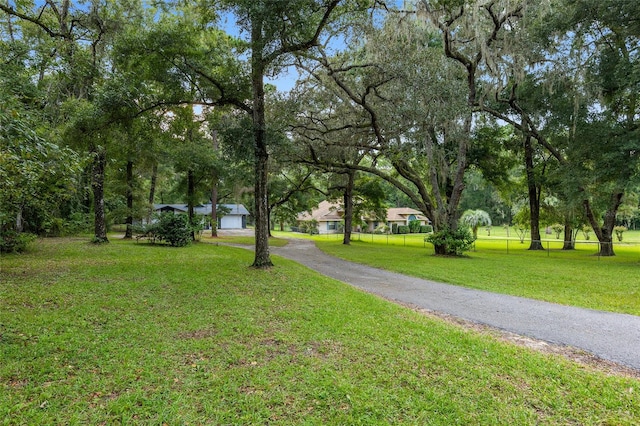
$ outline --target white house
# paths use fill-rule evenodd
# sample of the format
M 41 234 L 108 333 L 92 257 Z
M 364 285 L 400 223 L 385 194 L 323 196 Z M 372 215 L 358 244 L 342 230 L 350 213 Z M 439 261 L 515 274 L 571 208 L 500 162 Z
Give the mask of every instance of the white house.
M 218 229 L 245 229 L 247 226 L 247 218 L 250 214 L 243 204 L 217 204 L 217 211 L 222 207 L 229 211 L 221 217 L 218 217 Z M 188 206 L 185 204 L 154 204 L 154 212 L 172 212 L 176 214 L 186 214 L 188 211 Z M 199 215 L 210 216 L 211 215 L 212 205 L 211 203 L 207 203 L 194 206 L 194 213 Z

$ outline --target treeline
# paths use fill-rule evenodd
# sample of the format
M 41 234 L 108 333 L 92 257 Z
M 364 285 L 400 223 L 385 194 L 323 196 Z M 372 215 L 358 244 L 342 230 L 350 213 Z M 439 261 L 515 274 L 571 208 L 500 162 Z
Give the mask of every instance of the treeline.
M 379 215 L 389 205 L 415 207 L 428 216 L 437 235 L 436 253 L 451 254 L 450 237 L 456 236 L 463 211 L 480 209 L 489 212 L 494 223 L 527 223 L 533 249 L 539 249 L 541 227 L 560 223 L 564 228 L 565 248 L 572 249 L 576 231 L 589 226 L 602 244 L 601 255 L 613 255 L 614 227 L 638 224 L 640 121 L 639 6 L 634 0 L 560 0 L 552 4 L 530 0 L 427 1 L 397 2 L 358 0 L 222 0 L 172 2 L 116 0 L 80 2 L 62 1 L 0 3 L 0 225 L 2 251 L 20 250 L 34 235 L 55 235 L 90 231 L 96 243 L 107 242 L 109 224 L 126 223 L 126 237 L 131 237 L 134 222 L 150 220 L 153 203 L 185 202 L 192 209 L 201 202 L 244 202 L 254 215 L 256 234 L 255 267 L 269 267 L 268 229 L 288 223 L 323 199 L 339 200 L 345 208 L 345 244 L 349 243 L 353 217 Z M 281 91 L 268 81 L 287 75 L 297 81 L 291 91 Z

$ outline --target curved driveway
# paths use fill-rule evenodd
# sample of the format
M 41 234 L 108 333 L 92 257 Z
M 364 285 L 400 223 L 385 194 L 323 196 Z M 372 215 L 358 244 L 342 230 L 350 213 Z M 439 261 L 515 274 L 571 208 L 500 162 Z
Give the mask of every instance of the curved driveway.
M 500 329 L 552 343 L 571 346 L 585 350 L 601 358 L 627 366 L 640 371 L 640 316 L 605 312 L 573 307 L 518 297 L 470 289 L 407 276 L 345 261 L 326 254 L 319 250 L 311 240 L 291 239 L 285 247 L 270 247 L 273 253 L 298 262 L 320 273 L 383 297 Z

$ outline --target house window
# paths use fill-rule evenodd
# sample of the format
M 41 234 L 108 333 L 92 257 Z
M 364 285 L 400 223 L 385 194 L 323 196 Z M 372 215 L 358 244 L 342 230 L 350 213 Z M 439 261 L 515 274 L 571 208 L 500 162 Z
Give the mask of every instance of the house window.
M 408 219 L 409 221 L 416 220 L 416 216 L 414 214 L 410 214 L 412 215 L 409 215 Z
M 337 222 L 333 221 L 335 222 L 327 222 L 327 230 L 335 230 L 337 225 Z

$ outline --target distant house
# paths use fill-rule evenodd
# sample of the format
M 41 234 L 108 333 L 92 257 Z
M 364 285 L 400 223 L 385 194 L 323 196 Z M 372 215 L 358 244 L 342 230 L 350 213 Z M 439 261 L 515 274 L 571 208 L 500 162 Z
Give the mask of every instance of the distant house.
M 343 220 L 344 212 L 342 205 L 326 201 L 322 201 L 317 208 L 311 210 L 311 212 L 305 212 L 298 215 L 298 222 L 306 222 L 314 220 L 318 221 L 318 230 L 320 234 L 334 233 L 341 232 L 341 224 Z M 388 208 L 385 222 L 363 217 L 362 220 L 365 224 L 364 231 L 371 232 L 376 229 L 381 223 L 386 225 L 390 228 L 395 224 L 402 226 L 408 225 L 411 220 L 419 220 L 422 226 L 430 223 L 429 219 L 424 216 L 420 211 L 412 208 L 402 207 L 404 208 Z
M 245 229 L 247 226 L 247 219 L 250 213 L 243 204 L 217 204 L 218 210 L 222 207 L 230 211 L 221 217 L 218 217 L 218 229 Z M 185 204 L 154 204 L 154 211 L 161 213 L 162 212 L 171 212 L 177 214 L 186 214 L 188 211 L 188 206 Z M 207 203 L 194 206 L 194 213 L 200 215 L 208 216 L 210 217 L 212 209 L 212 203 Z
M 400 226 L 408 226 L 411 221 L 415 220 L 419 220 L 421 225 L 425 225 L 430 224 L 430 220 L 421 212 L 415 209 L 403 207 L 404 208 L 391 208 L 387 209 L 387 226 L 392 227 L 394 223 Z
M 314 220 L 318 221 L 318 230 L 320 234 L 327 234 L 339 232 L 341 222 L 343 219 L 344 212 L 342 206 L 335 203 L 331 203 L 325 200 L 320 203 L 317 208 L 311 210 L 311 212 L 305 212 L 298 215 L 298 222 L 308 222 Z

